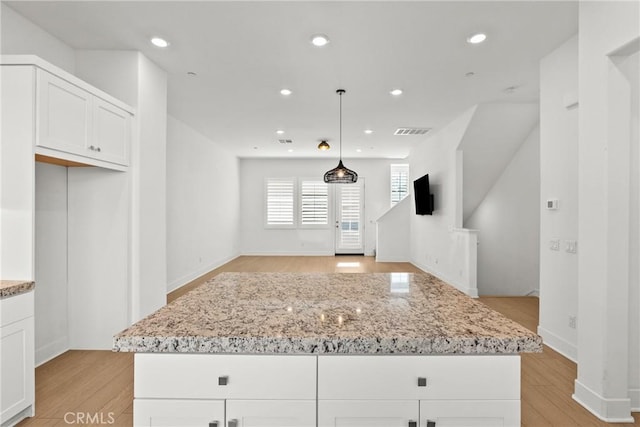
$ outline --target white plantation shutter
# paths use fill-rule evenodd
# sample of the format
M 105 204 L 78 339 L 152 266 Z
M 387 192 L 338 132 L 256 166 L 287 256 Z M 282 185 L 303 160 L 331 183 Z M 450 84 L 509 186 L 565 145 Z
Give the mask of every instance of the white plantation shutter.
M 301 180 L 300 185 L 300 226 L 328 226 L 328 185 L 322 181 L 312 180 Z
M 340 240 L 339 244 L 342 249 L 354 249 L 361 248 L 362 242 L 361 205 L 361 199 L 360 194 L 361 188 L 359 185 L 345 184 L 341 187 L 340 208 Z
M 409 164 L 392 164 L 391 167 L 390 180 L 391 184 L 390 189 L 390 204 L 393 206 L 403 199 L 408 194 L 409 184 Z
M 295 180 L 292 178 L 268 178 L 266 181 L 265 197 L 266 209 L 266 226 L 276 228 L 290 228 L 295 227 L 294 207 L 295 191 Z

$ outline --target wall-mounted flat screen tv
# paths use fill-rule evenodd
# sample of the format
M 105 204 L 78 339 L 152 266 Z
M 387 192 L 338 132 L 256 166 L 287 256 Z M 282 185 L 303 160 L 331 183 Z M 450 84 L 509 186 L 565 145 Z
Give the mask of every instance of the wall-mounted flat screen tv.
M 416 211 L 416 215 L 432 215 L 434 208 L 434 196 L 430 192 L 429 179 L 429 175 L 427 174 L 414 181 L 414 195 Z

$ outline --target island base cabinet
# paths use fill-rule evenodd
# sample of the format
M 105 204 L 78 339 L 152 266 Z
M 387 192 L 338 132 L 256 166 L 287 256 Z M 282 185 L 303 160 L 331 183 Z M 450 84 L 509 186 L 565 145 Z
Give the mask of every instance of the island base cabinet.
M 363 400 L 359 401 L 345 400 L 318 400 L 318 427 L 417 427 L 419 418 L 419 406 L 418 401 L 379 401 Z
M 225 405 L 224 400 L 180 400 L 158 399 L 134 399 L 134 427 L 224 427 L 225 417 Z
M 226 405 L 227 423 L 226 427 L 316 427 L 316 400 L 297 401 L 275 400 L 227 400 Z
M 420 427 L 520 427 L 520 400 L 492 401 L 435 401 L 420 401 Z

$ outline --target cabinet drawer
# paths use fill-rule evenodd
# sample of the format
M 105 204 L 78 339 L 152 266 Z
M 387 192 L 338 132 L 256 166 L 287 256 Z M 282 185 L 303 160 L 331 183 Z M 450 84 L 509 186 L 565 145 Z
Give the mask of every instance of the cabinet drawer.
M 436 426 L 455 426 L 478 427 L 518 427 L 521 425 L 520 418 L 520 400 L 490 401 L 475 400 L 473 401 L 420 401 L 420 427 L 427 427 L 427 421 L 434 421 Z
M 198 354 L 135 354 L 135 371 L 134 392 L 135 398 L 251 399 L 316 399 L 316 356 L 226 355 Z
M 520 358 L 517 354 L 507 356 L 333 356 L 319 357 L 318 368 L 318 399 L 493 399 L 520 399 Z M 419 386 L 419 378 L 426 380 L 426 385 Z
M 31 291 L 13 296 L 7 297 L 0 300 L 0 314 L 1 318 L 0 322 L 0 326 L 4 326 L 32 316 L 34 315 L 34 293 L 32 289 Z
M 194 400 L 134 399 L 134 427 L 203 427 L 217 424 L 218 427 L 224 427 L 225 405 L 224 400 Z

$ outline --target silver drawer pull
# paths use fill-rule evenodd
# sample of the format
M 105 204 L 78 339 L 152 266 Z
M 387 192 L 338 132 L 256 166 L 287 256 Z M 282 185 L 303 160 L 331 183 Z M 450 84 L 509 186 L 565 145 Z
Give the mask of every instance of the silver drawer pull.
M 408 427 L 417 427 L 417 422 L 412 420 L 411 419 L 408 423 Z
M 229 377 L 227 376 L 222 376 L 218 377 L 218 385 L 221 386 L 226 386 L 228 383 Z
M 426 387 L 427 385 L 427 379 L 423 377 L 419 377 L 418 380 L 418 387 Z
M 219 422 L 217 421 L 213 421 L 209 423 L 209 427 L 219 427 Z
M 228 421 L 228 427 L 238 427 L 238 420 L 236 419 L 232 419 Z

